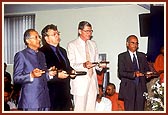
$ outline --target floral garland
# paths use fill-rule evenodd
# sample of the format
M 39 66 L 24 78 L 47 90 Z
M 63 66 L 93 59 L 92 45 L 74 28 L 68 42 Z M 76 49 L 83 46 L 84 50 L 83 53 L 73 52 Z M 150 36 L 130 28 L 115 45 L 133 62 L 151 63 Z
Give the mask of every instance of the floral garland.
M 160 83 L 160 82 L 158 79 L 152 87 L 151 86 L 152 90 L 152 93 L 153 91 L 154 95 L 150 97 L 148 94 L 149 93 L 144 92 L 143 96 L 145 96 L 145 98 L 146 98 L 148 102 L 147 107 L 151 109 L 153 111 L 164 111 L 164 83 Z

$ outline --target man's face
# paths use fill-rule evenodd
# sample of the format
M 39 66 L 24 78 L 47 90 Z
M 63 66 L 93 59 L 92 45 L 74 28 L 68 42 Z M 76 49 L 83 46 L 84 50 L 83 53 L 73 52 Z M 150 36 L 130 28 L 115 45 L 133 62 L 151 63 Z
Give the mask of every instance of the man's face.
M 84 29 L 83 30 L 79 30 L 80 36 L 84 41 L 86 41 L 90 39 L 92 35 L 93 30 L 92 29 L 92 28 L 88 26 L 84 26 Z
M 113 86 L 110 85 L 106 87 L 106 95 L 111 96 L 115 93 L 115 90 Z
M 127 48 L 132 52 L 135 52 L 138 48 L 138 43 L 139 45 L 137 38 L 135 37 L 130 37 L 127 43 L 125 44 L 127 44 Z
M 7 78 L 9 77 L 4 76 L 4 83 L 6 84 L 12 82 Z
M 8 92 L 4 92 L 4 101 L 7 102 L 9 101 L 9 93 Z
M 28 46 L 33 49 L 36 50 L 39 48 L 40 48 L 40 44 L 41 40 L 39 35 L 38 32 L 34 31 L 33 31 L 31 32 L 30 33 L 30 37 L 31 38 L 27 39 Z
M 51 45 L 56 46 L 59 44 L 60 40 L 60 32 L 56 31 L 58 30 L 49 29 L 47 33 L 48 36 L 45 37 L 46 42 Z

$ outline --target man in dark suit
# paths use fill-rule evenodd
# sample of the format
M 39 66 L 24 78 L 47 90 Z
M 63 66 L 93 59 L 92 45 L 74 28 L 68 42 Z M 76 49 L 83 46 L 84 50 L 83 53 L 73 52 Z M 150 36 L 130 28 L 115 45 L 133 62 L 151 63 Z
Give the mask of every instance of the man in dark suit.
M 14 85 L 17 84 L 21 84 L 21 88 L 19 100 L 18 104 L 18 108 L 23 110 L 26 111 L 45 111 L 49 110 L 50 106 L 49 91 L 48 93 L 47 80 L 51 79 L 48 77 L 50 76 L 54 76 L 56 75 L 56 71 L 47 71 L 45 57 L 43 53 L 37 50 L 40 46 L 40 42 L 41 40 L 39 36 L 38 32 L 33 29 L 29 29 L 25 31 L 24 36 L 24 41 L 27 46 L 25 49 L 16 53 L 14 59 L 14 70 L 13 77 Z M 53 69 L 53 67 L 49 68 L 52 69 Z
M 120 85 L 119 94 L 119 98 L 124 100 L 124 104 L 126 112 L 127 111 L 142 111 L 144 110 L 145 98 L 143 95 L 144 92 L 147 92 L 146 83 L 146 78 L 143 74 L 150 70 L 149 69 L 147 61 L 146 56 L 144 53 L 140 52 L 137 51 L 138 47 L 138 39 L 135 35 L 132 35 L 128 36 L 126 41 L 127 51 L 122 53 L 118 55 L 118 76 L 121 81 Z
M 57 26 L 56 26 L 52 24 L 44 27 L 41 33 L 42 34 L 43 48 L 42 46 L 39 50 L 43 52 L 45 55 L 47 66 L 49 68 L 53 66 L 55 66 L 58 70 L 62 70 L 62 72 L 57 73 L 62 76 L 62 79 L 60 79 L 56 77 L 48 82 L 49 94 L 50 94 L 51 106 L 51 110 L 56 111 L 68 111 L 72 109 L 71 97 L 70 92 L 70 78 L 67 73 L 71 73 L 74 71 L 72 67 L 70 65 L 69 61 L 67 57 L 67 54 L 65 49 L 59 46 L 60 38 L 60 33 L 57 29 Z M 75 76 L 70 76 L 73 77 Z

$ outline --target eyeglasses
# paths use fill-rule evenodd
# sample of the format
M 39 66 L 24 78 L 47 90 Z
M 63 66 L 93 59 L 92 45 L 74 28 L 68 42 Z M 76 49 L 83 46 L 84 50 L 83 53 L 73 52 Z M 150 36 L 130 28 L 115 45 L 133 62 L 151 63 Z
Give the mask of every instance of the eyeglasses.
M 140 43 L 136 42 L 130 42 L 128 43 L 138 45 Z
M 87 33 L 92 33 L 94 31 L 92 30 L 81 30 Z
M 28 39 L 41 39 L 41 36 L 39 35 L 37 36 L 32 36 Z
M 60 32 L 54 32 L 56 33 L 49 35 L 48 33 L 47 36 L 53 36 L 60 35 L 62 33 Z

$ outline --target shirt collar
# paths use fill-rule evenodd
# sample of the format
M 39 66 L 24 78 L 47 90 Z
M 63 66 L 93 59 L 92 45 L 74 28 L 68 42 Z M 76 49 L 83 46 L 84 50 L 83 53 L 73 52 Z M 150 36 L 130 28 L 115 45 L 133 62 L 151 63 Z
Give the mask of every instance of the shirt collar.
M 85 41 L 83 40 L 79 37 L 79 40 L 83 47 L 85 47 Z
M 132 60 L 133 60 L 133 55 L 134 53 L 137 60 L 137 56 L 136 53 L 138 52 L 134 51 L 136 52 L 131 52 L 129 49 L 128 51 L 130 55 Z
M 55 52 L 56 51 L 56 47 L 52 45 L 49 45 L 51 49 Z M 58 46 L 57 45 L 57 47 L 58 47 Z
M 36 51 L 28 47 L 27 46 L 27 51 L 32 54 L 37 54 L 39 51 L 38 50 Z
M 131 55 L 135 54 L 136 56 L 136 51 L 134 52 L 130 52 L 132 51 L 128 50 Z

